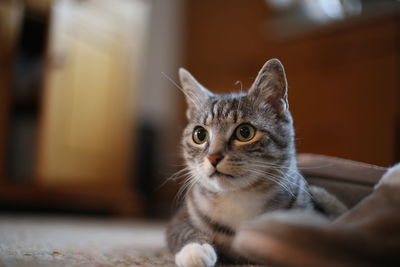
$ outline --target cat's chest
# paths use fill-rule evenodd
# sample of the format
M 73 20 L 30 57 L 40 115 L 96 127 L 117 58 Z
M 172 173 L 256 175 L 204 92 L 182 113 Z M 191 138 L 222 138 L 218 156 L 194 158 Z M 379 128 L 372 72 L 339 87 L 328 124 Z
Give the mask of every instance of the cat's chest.
M 203 201 L 201 206 L 204 211 L 206 211 L 209 217 L 218 222 L 229 226 L 235 229 L 239 227 L 243 223 L 255 218 L 264 212 L 264 208 L 268 199 L 268 195 L 266 194 L 251 192 L 234 192 L 236 193 L 227 194 Z

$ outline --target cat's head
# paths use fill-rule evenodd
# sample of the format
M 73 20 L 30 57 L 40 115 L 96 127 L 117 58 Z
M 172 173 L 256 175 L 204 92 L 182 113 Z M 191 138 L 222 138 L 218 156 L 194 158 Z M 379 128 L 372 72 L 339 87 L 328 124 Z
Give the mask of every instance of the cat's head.
M 264 64 L 253 84 L 247 93 L 242 92 L 234 94 L 214 94 L 202 86 L 190 73 L 183 69 L 179 71 L 182 88 L 185 94 L 188 105 L 187 115 L 188 123 L 184 131 L 182 141 L 184 156 L 193 180 L 194 179 L 210 190 L 217 191 L 230 191 L 250 187 L 266 177 L 268 173 L 276 177 L 287 169 L 294 159 L 294 134 L 291 116 L 288 109 L 287 92 L 287 83 L 283 66 L 278 59 L 272 59 Z

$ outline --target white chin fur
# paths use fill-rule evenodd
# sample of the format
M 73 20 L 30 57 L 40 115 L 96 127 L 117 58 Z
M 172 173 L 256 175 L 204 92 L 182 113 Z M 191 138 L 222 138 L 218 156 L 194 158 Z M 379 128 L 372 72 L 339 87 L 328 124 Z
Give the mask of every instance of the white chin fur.
M 223 187 L 218 183 L 216 179 L 211 179 L 211 178 L 207 176 L 203 176 L 200 180 L 201 184 L 206 188 L 212 191 L 216 192 L 220 192 L 225 190 L 224 187 Z
M 250 176 L 245 176 L 245 178 L 238 177 L 230 179 L 230 178 L 219 177 L 215 177 L 211 178 L 209 176 L 205 175 L 200 175 L 200 177 L 199 182 L 206 188 L 214 192 L 226 192 L 238 190 L 248 186 L 251 183 L 257 180 L 259 178 L 249 175 Z

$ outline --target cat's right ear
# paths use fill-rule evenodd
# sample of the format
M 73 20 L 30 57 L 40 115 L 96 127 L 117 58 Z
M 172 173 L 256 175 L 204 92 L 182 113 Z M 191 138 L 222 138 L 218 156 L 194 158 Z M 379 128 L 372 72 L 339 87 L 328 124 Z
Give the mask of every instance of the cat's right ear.
M 211 97 L 214 95 L 199 83 L 186 69 L 180 67 L 179 72 L 180 80 L 182 88 L 183 93 L 185 94 L 186 100 L 190 108 L 200 109 L 203 103 Z
M 288 110 L 287 87 L 287 82 L 285 73 L 284 68 L 281 62 L 277 59 L 269 59 L 264 65 L 261 69 L 258 75 L 250 89 L 248 94 L 256 103 L 260 104 L 264 103 L 268 103 L 280 114 L 281 114 Z

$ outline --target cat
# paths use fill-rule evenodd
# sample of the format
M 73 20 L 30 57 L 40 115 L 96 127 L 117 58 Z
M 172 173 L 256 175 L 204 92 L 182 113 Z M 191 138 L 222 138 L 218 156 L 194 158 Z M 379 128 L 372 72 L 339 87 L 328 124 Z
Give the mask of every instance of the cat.
M 183 132 L 182 145 L 189 178 L 184 202 L 169 224 L 167 231 L 167 241 L 170 251 L 175 254 L 175 262 L 179 267 L 200 266 L 214 266 L 217 262 L 248 263 L 252 260 L 243 258 L 230 246 L 235 233 L 240 226 L 270 211 L 297 209 L 315 210 L 333 218 L 346 211 L 346 207 L 337 199 L 321 188 L 309 186 L 297 169 L 296 162 L 293 121 L 289 111 L 286 76 L 282 63 L 277 59 L 271 59 L 264 64 L 247 93 L 215 94 L 206 89 L 185 69 L 179 69 L 180 80 L 188 105 L 186 115 L 189 122 Z

